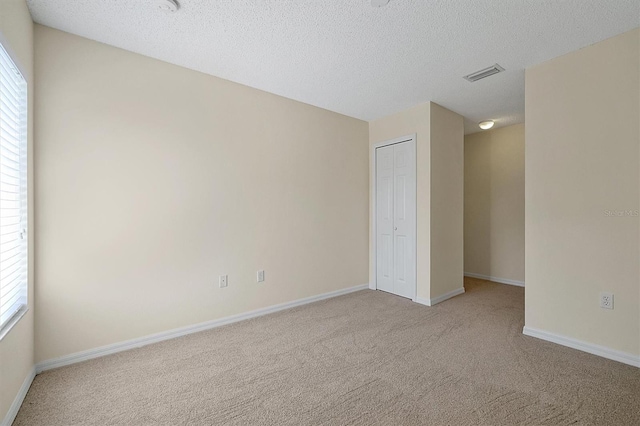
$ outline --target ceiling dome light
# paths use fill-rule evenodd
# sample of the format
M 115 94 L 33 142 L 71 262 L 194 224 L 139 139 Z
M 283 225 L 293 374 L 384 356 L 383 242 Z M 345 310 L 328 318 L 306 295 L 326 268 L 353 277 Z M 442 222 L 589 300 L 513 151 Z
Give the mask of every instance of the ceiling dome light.
M 159 9 L 166 12 L 177 12 L 180 6 L 176 0 L 154 0 L 157 5 L 158 9 Z
M 492 128 L 494 126 L 495 122 L 492 120 L 487 120 L 479 123 L 479 127 L 483 130 L 487 130 Z
M 388 4 L 390 0 L 371 0 L 371 3 L 372 7 L 380 7 L 384 6 Z

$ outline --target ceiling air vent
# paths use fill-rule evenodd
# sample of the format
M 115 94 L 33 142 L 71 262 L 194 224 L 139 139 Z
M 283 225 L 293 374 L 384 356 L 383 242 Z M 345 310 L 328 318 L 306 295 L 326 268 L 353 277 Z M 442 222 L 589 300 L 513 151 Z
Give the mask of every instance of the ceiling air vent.
M 504 68 L 497 64 L 492 66 L 478 71 L 465 76 L 463 78 L 471 82 L 474 82 L 479 80 L 490 76 L 504 71 Z

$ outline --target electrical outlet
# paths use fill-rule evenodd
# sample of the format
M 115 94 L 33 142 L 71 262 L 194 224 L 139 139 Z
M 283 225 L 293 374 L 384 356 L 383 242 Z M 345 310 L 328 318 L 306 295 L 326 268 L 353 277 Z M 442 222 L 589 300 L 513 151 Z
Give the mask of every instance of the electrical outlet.
M 609 292 L 601 292 L 600 295 L 600 307 L 606 309 L 613 309 L 614 307 L 614 294 Z
M 219 278 L 219 288 L 224 288 L 228 286 L 228 276 L 226 275 L 221 275 Z
M 257 282 L 263 282 L 265 281 L 265 277 L 264 274 L 265 274 L 264 270 L 259 270 L 257 273 Z

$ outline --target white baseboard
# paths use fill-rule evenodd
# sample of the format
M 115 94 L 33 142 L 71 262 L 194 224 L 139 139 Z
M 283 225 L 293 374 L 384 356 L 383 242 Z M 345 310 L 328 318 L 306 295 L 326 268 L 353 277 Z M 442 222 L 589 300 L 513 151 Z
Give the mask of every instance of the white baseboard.
M 14 421 L 30 387 L 35 377 L 36 373 L 35 367 L 33 367 L 28 374 L 23 383 L 8 411 L 5 416 L 0 425 L 5 426 L 11 426 Z
M 419 298 L 421 297 L 416 297 L 414 301 L 414 302 L 427 306 L 431 306 L 430 303 L 429 299 Z
M 428 306 L 433 306 L 446 300 L 461 294 L 465 293 L 464 287 L 462 287 L 434 298 L 430 299 L 426 299 L 418 297 L 415 300 L 416 303 L 422 304 Z
M 179 337 L 257 317 L 315 302 L 370 288 L 368 284 L 361 285 L 318 295 L 276 305 L 219 319 L 154 334 L 126 341 L 108 345 L 44 361 L 36 364 L 36 373 L 112 354 Z
M 606 347 L 586 342 L 576 339 L 541 330 L 525 326 L 523 329 L 523 334 L 575 349 L 612 360 L 640 368 L 640 356 L 623 352 Z
M 483 275 L 468 272 L 464 272 L 464 276 L 491 281 L 504 284 L 512 285 L 521 287 L 525 287 L 525 281 L 520 281 L 503 278 Z

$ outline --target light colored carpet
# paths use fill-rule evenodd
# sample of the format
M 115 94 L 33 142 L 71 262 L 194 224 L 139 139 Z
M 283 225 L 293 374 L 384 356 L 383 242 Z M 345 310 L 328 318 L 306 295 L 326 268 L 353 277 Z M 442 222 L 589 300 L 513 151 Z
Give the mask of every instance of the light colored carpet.
M 16 419 L 15 425 L 369 425 L 480 425 L 560 425 L 569 424 L 640 425 L 640 370 L 635 368 L 522 335 L 524 289 L 467 278 L 465 282 L 467 293 L 430 308 L 378 291 L 367 290 L 197 334 L 47 372 L 37 376 Z

